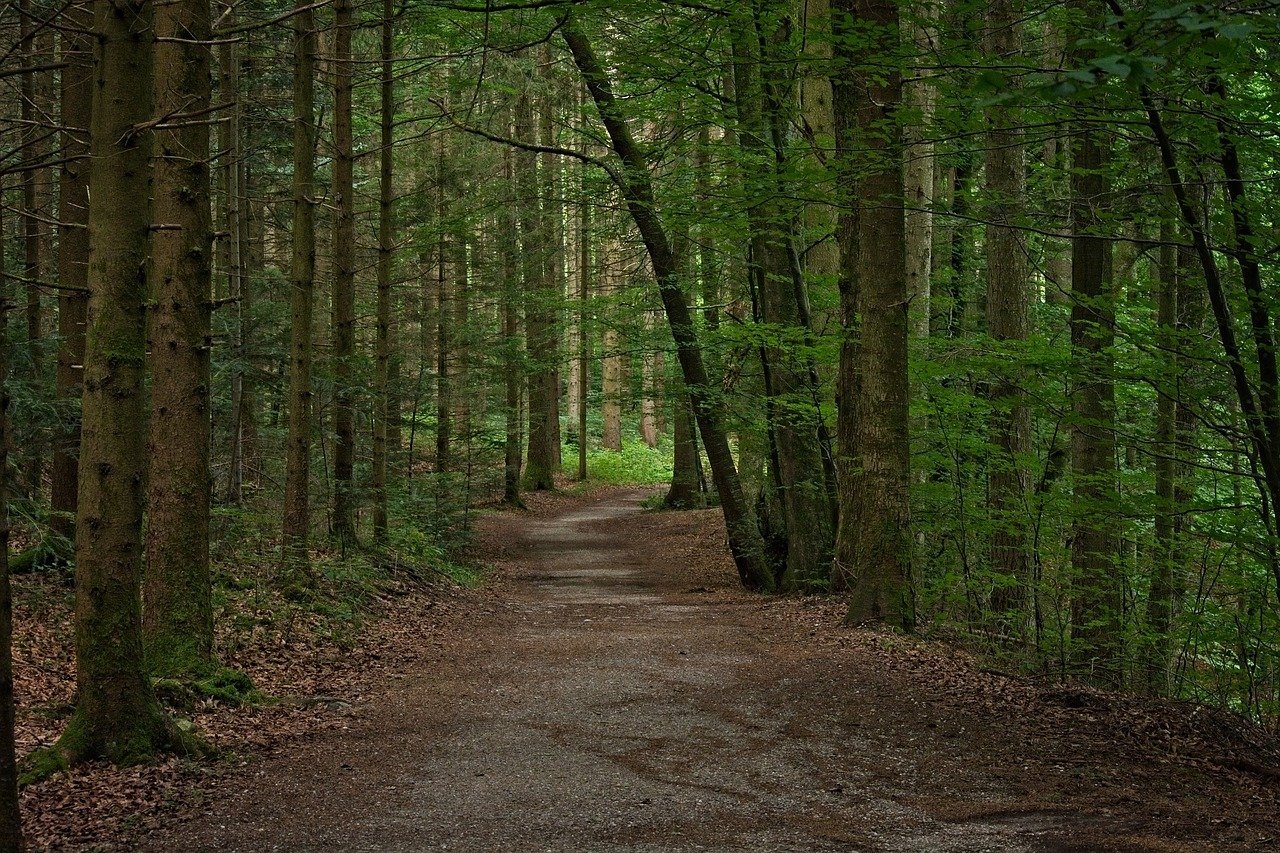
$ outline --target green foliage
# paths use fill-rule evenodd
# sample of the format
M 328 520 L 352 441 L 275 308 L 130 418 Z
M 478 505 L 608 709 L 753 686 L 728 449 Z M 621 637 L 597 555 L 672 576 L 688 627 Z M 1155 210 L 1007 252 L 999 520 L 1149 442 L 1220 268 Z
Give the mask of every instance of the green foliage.
M 657 449 L 650 448 L 639 439 L 624 439 L 622 452 L 616 452 L 601 448 L 592 449 L 588 455 L 588 484 L 629 485 L 648 485 L 669 483 L 672 475 L 671 449 L 661 443 Z M 566 457 L 571 452 L 576 453 L 576 448 L 566 448 Z

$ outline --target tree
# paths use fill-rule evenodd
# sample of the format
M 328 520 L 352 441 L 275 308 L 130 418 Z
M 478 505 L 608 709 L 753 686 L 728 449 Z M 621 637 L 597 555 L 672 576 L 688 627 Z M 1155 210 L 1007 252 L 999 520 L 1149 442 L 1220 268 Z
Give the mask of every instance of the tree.
M 334 99 L 334 179 L 335 209 L 333 244 L 334 281 L 332 314 L 333 332 L 334 418 L 335 439 L 333 456 L 334 498 L 332 532 L 344 545 L 355 541 L 354 501 L 355 424 L 353 359 L 355 354 L 355 269 L 354 150 L 352 122 L 352 60 L 351 43 L 354 20 L 352 0 L 335 0 L 333 77 Z
M 894 114 L 901 102 L 901 77 L 896 71 L 878 72 L 863 65 L 861 49 L 871 58 L 889 56 L 897 47 L 899 18 L 893 0 L 837 0 L 833 5 L 837 71 L 833 81 L 839 168 L 848 210 L 841 228 L 843 267 L 840 295 L 846 335 L 841 359 L 840 456 L 843 463 L 840 516 L 834 569 L 837 585 L 847 589 L 850 623 L 874 621 L 909 628 L 914 621 L 914 605 L 910 598 L 911 558 L 907 377 L 907 295 L 902 140 Z M 860 170 L 851 160 L 854 151 L 866 151 L 867 162 Z
M 696 334 L 692 316 L 679 283 L 677 264 L 665 229 L 657 214 L 648 164 L 639 148 L 613 91 L 610 80 L 574 15 L 569 15 L 560 31 L 597 109 L 621 166 L 611 174 L 646 246 L 654 271 L 667 320 L 672 332 L 685 385 L 688 390 L 720 500 L 731 551 L 744 586 L 768 591 L 776 585 L 765 561 L 763 543 L 745 500 L 718 404 L 714 398 Z
M 4 226 L 0 218 L 0 852 L 15 853 L 23 849 L 23 842 L 18 793 L 15 747 L 15 705 L 12 648 L 13 629 L 9 561 L 9 546 L 10 532 L 8 502 L 9 393 L 8 372 L 10 291 L 8 277 L 2 274 L 6 264 Z
M 373 448 L 373 493 L 374 510 L 373 525 L 375 540 L 384 545 L 387 539 L 388 517 L 387 479 L 388 473 L 389 439 L 397 434 L 390 426 L 392 418 L 399 419 L 392 383 L 392 362 L 394 346 L 391 278 L 395 251 L 394 190 L 393 181 L 394 103 L 393 8 L 391 0 L 383 0 L 381 31 L 380 115 L 379 132 L 379 196 L 376 331 L 375 421 Z
M 89 33 L 93 15 L 90 2 L 74 2 L 66 8 L 67 25 L 62 36 L 62 60 L 68 64 L 60 76 L 61 161 L 59 176 L 58 278 L 61 288 L 58 295 L 58 340 L 56 396 L 70 407 L 78 402 L 82 389 L 88 284 L 89 239 L 88 224 L 90 160 L 88 156 L 88 136 L 92 95 L 92 46 Z M 74 519 L 78 489 L 77 462 L 80 437 L 80 419 L 77 411 L 74 417 L 69 416 L 53 443 L 51 499 L 51 527 L 68 541 L 74 538 Z
M 309 572 L 308 542 L 310 522 L 309 483 L 312 407 L 312 379 L 313 303 L 315 264 L 314 207 L 315 203 L 314 159 L 316 138 L 313 83 L 316 43 L 313 8 L 306 0 L 297 0 L 293 17 L 294 49 L 293 100 L 292 257 L 290 272 L 290 343 L 288 384 L 288 436 L 286 448 L 284 509 L 284 556 L 286 573 Z
M 209 106 L 211 97 L 208 48 L 211 27 L 209 0 L 184 0 L 158 6 L 155 13 L 155 113 L 162 120 L 154 135 L 155 157 L 153 189 L 155 229 L 151 242 L 150 294 L 153 306 L 150 316 L 151 381 L 149 463 L 143 632 L 147 662 L 151 672 L 167 676 L 192 675 L 212 665 L 213 619 L 209 555 L 210 481 L 210 323 L 212 230 L 210 215 L 209 132 L 198 118 Z
M 151 1 L 112 2 L 96 0 L 94 27 L 100 40 L 96 58 L 90 154 L 97 165 L 90 178 L 89 325 L 87 329 L 76 536 L 76 604 L 75 627 L 77 701 L 75 713 L 52 750 L 54 761 L 71 762 L 100 757 L 121 765 L 146 760 L 158 749 L 182 746 L 182 739 L 155 699 L 143 662 L 140 592 L 146 437 L 136 426 L 145 421 L 146 264 L 152 223 L 150 197 L 153 55 Z
M 1022 218 L 1026 195 L 1025 136 L 1017 110 L 1007 103 L 989 106 L 985 161 L 986 187 L 986 327 L 997 348 L 1025 342 L 1030 330 L 1027 248 L 1018 224 Z M 1007 619 L 1010 613 L 1021 613 L 1027 601 L 1029 566 L 1024 507 L 1029 478 L 1025 470 L 1031 430 L 1030 415 L 1016 373 L 998 368 L 989 394 L 992 408 L 990 426 L 992 448 L 988 500 L 992 521 L 990 556 L 995 585 L 990 606 L 997 618 Z M 986 7 L 986 53 L 1004 63 L 1016 63 L 1022 55 L 1022 8 L 1012 0 L 996 0 Z M 1006 82 L 1007 91 L 1016 91 L 1019 84 L 1014 77 Z M 1017 359 L 1004 360 L 1016 369 Z

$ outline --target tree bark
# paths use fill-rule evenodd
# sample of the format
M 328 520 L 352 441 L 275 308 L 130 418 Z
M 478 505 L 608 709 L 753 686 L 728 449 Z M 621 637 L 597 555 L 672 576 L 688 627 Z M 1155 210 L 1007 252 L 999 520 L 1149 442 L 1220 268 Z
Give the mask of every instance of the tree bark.
M 392 0 L 383 0 L 381 30 L 379 202 L 377 275 L 375 404 L 372 489 L 374 540 L 379 545 L 386 544 L 388 528 L 388 502 L 387 487 L 390 422 L 393 415 L 391 380 L 393 323 L 391 278 L 394 256 L 393 125 L 394 121 L 393 28 L 394 12 Z
M 762 68 L 778 69 L 788 58 L 781 45 L 790 25 L 784 4 L 770 2 L 739 21 L 733 44 L 740 141 L 748 163 L 747 173 L 763 184 L 747 186 L 748 197 L 760 199 L 747 209 L 751 243 L 750 277 L 757 297 L 760 318 L 768 327 L 768 344 L 762 347 L 766 408 L 785 535 L 786 559 L 778 574 L 780 588 L 792 590 L 826 586 L 830 575 L 835 519 L 825 433 L 818 401 L 818 381 L 810 353 L 812 344 L 807 288 L 795 239 L 802 212 L 786 200 L 791 194 L 786 149 L 792 116 L 790 92 Z
M 529 423 L 525 488 L 532 490 L 554 489 L 554 475 L 560 469 L 561 451 L 559 420 L 559 352 L 558 305 L 563 295 L 563 234 L 559 196 L 559 155 L 542 152 L 536 164 L 531 154 L 519 153 L 529 160 L 520 172 L 526 188 L 537 188 L 532 192 L 522 192 L 522 208 L 525 212 L 525 247 L 526 329 L 529 361 L 528 384 Z M 529 94 L 521 92 L 524 106 L 517 109 L 517 138 L 530 142 L 535 138 Z M 543 145 L 552 144 L 551 101 L 549 95 L 541 105 L 539 130 Z M 544 53 L 542 66 L 549 69 L 550 53 Z
M 1118 533 L 1115 527 L 1116 490 L 1114 357 L 1110 351 L 1114 338 L 1115 309 L 1112 288 L 1112 241 L 1104 236 L 1100 212 L 1108 207 L 1108 188 L 1102 170 L 1106 162 L 1098 138 L 1098 129 L 1087 122 L 1080 122 L 1074 134 L 1072 165 L 1072 267 L 1073 301 L 1071 321 L 1074 385 L 1072 398 L 1075 421 L 1072 437 L 1073 496 L 1076 504 L 1072 554 L 1075 588 L 1072 606 L 1072 659 L 1079 674 L 1101 687 L 1120 687 L 1122 676 L 1122 589 L 1116 571 Z
M 751 589 L 770 590 L 776 585 L 765 559 L 763 543 L 742 491 L 723 422 L 723 414 L 715 398 L 698 343 L 691 312 L 680 285 L 676 262 L 655 204 L 649 166 L 634 139 L 606 73 L 572 13 L 560 31 L 596 105 L 622 167 L 617 179 L 626 205 L 642 237 L 651 260 L 668 322 L 671 328 L 685 385 L 688 389 L 721 502 L 730 547 L 743 584 Z
M 334 494 L 332 532 L 344 546 L 356 540 L 354 515 L 355 407 L 354 365 L 355 349 L 355 244 L 352 105 L 353 78 L 351 45 L 354 16 L 352 0 L 335 0 L 334 43 L 334 180 L 335 210 L 333 245 L 334 281 L 332 310 L 335 438 L 333 457 Z
M 151 217 L 151 141 L 153 49 L 152 6 L 149 0 L 96 0 L 94 29 L 99 40 L 94 69 L 91 154 L 96 166 L 91 177 L 89 228 L 94 237 L 89 262 L 90 301 L 84 378 L 83 421 L 76 534 L 76 597 L 75 630 L 77 710 L 53 749 L 69 762 L 100 757 L 118 764 L 135 763 L 176 742 L 176 730 L 162 713 L 144 669 L 141 621 L 142 524 L 146 470 L 145 393 L 147 262 Z
M 833 80 L 838 148 L 837 160 L 849 207 L 842 225 L 844 268 L 840 290 L 846 336 L 841 358 L 841 509 L 834 570 L 837 585 L 848 589 L 848 621 L 855 624 L 876 621 L 909 629 L 915 621 L 911 596 L 910 467 L 908 434 L 907 305 L 905 226 L 903 214 L 903 152 L 900 131 L 892 129 L 901 99 L 901 75 L 865 69 L 863 55 L 853 55 L 848 35 L 865 27 L 871 57 L 891 56 L 898 46 L 898 12 L 894 0 L 837 0 L 834 4 L 838 69 Z M 861 178 L 854 178 L 852 155 L 857 150 L 867 159 L 857 165 Z
M 284 546 L 287 573 L 294 574 L 300 570 L 309 576 L 308 545 L 310 522 L 309 477 L 312 410 L 312 357 L 315 260 L 315 153 L 316 129 L 313 82 L 315 67 L 316 37 L 313 10 L 309 0 L 296 0 L 293 19 L 294 45 L 293 111 L 292 248 L 290 283 L 290 362 L 284 510 Z
M 17 853 L 24 849 L 20 815 L 15 747 L 15 704 L 12 647 L 13 630 L 9 561 L 10 528 L 8 506 L 8 416 L 9 412 L 8 371 L 10 293 L 8 277 L 0 276 L 0 853 Z M 6 261 L 4 224 L 0 216 L 0 269 L 4 269 Z
M 517 220 L 518 198 L 515 181 L 514 153 L 506 148 L 504 155 L 505 203 L 500 213 L 500 248 L 502 267 L 502 313 L 503 333 L 502 356 L 504 391 L 504 502 L 517 506 L 523 505 L 520 490 L 520 478 L 522 465 L 521 392 L 523 373 L 521 360 L 520 321 L 520 290 L 519 225 Z
M 93 14 L 88 1 L 69 4 L 66 13 L 66 28 L 62 35 L 62 60 L 68 64 L 61 73 L 61 150 L 63 161 L 59 176 L 59 201 L 58 256 L 59 273 L 58 320 L 59 342 L 56 383 L 56 398 L 75 408 L 76 416 L 68 419 L 53 444 L 51 506 L 51 527 L 68 540 L 74 539 L 74 519 L 78 489 L 77 461 L 80 441 L 79 401 L 82 390 L 87 303 L 89 244 L 88 221 L 90 164 L 89 151 L 89 127 L 93 85 L 91 33 Z
M 210 472 L 210 322 L 212 231 L 210 212 L 209 130 L 198 122 L 155 131 L 154 218 L 157 225 L 151 241 L 151 401 L 147 555 L 143 581 L 143 636 L 148 667 L 153 674 L 188 677 L 208 669 L 213 663 L 213 615 L 209 556 Z M 206 109 L 211 100 L 208 52 L 203 43 L 211 37 L 209 0 L 183 0 L 158 6 L 155 15 L 155 112 L 159 117 Z
M 994 586 L 991 596 L 991 612 L 1020 635 L 1029 601 L 1030 564 L 1027 538 L 1028 520 L 1022 512 L 1030 479 L 1024 462 L 1030 446 L 1031 421 L 1024 394 L 1013 367 L 1019 360 L 1009 354 L 993 378 L 989 394 L 991 404 L 988 506 L 992 525 L 990 555 Z M 1006 104 L 988 107 L 985 164 L 987 197 L 986 225 L 986 319 L 988 332 L 998 345 L 1023 342 L 1028 338 L 1030 293 L 1027 253 L 1019 227 L 1026 195 L 1025 135 L 1018 111 Z M 1001 63 L 1016 63 L 1022 59 L 1023 43 L 1020 5 L 1014 0 L 992 0 L 986 12 L 986 54 Z M 1012 75 L 1005 85 L 1011 90 L 1020 86 Z

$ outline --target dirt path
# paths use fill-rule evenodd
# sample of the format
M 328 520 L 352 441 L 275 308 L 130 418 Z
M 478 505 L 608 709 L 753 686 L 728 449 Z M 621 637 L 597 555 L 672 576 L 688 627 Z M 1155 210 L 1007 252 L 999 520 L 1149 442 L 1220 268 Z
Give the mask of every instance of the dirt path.
M 585 504 L 563 499 L 529 515 L 509 514 L 485 520 L 485 549 L 505 572 L 488 612 L 475 613 L 473 627 L 436 660 L 355 706 L 346 728 L 258 766 L 210 797 L 205 814 L 153 841 L 155 849 L 284 850 L 1071 850 L 1242 849 L 1266 837 L 1246 827 L 1229 836 L 1193 829 L 1196 817 L 1183 800 L 1198 777 L 1156 772 L 1168 790 L 1134 793 L 1111 778 L 1139 773 L 1148 760 L 1137 756 L 1130 766 L 1104 754 L 1055 758 L 1075 744 L 1034 735 L 1010 703 L 1008 720 L 984 718 L 982 708 L 948 704 L 945 687 L 915 689 L 905 674 L 873 666 L 884 644 L 864 637 L 851 647 L 828 641 L 826 622 L 795 603 L 775 603 L 736 592 L 708 514 L 641 514 L 642 492 L 631 490 Z

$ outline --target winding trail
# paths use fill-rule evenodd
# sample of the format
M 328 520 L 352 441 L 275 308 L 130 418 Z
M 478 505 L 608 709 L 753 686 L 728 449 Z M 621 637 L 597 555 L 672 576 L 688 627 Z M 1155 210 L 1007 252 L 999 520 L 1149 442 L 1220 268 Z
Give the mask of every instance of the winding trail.
M 1183 849 L 1169 838 L 1158 844 L 1141 828 L 1028 793 L 1029 775 L 1047 772 L 1041 765 L 1012 766 L 972 732 L 979 724 L 930 706 L 927 697 L 903 695 L 903 686 L 808 647 L 804 625 L 780 634 L 764 600 L 735 591 L 728 570 L 719 582 L 693 563 L 718 547 L 685 522 L 639 512 L 643 491 L 628 491 L 548 514 L 506 514 L 485 521 L 489 554 L 505 571 L 486 610 L 469 615 L 470 629 L 428 666 L 357 706 L 349 727 L 262 763 L 210 799 L 206 813 L 155 840 L 156 849 L 281 850 L 994 850 Z

